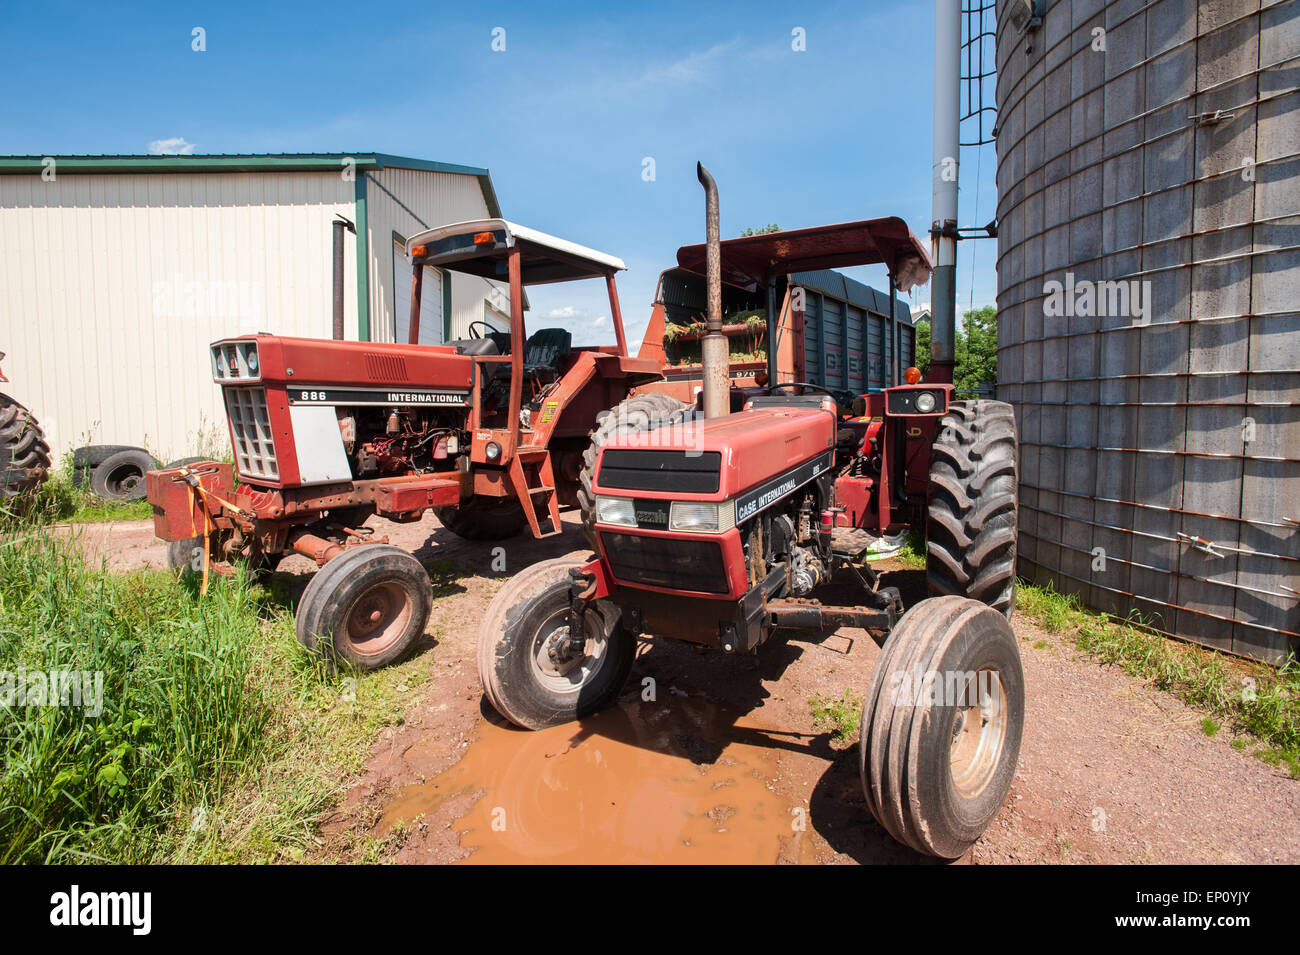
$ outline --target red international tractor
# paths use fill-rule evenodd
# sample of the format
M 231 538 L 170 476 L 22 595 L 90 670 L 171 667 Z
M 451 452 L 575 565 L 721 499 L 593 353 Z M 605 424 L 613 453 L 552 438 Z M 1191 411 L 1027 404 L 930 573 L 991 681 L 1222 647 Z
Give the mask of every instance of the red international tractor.
M 588 561 L 554 560 L 528 567 L 499 592 L 481 625 L 477 666 L 487 698 L 502 715 L 522 727 L 540 728 L 582 718 L 614 702 L 629 675 L 639 637 L 674 638 L 734 653 L 751 653 L 780 631 L 827 631 L 846 626 L 867 630 L 882 647 L 861 717 L 860 772 L 871 812 L 892 837 L 920 852 L 947 858 L 960 857 L 985 830 L 1006 799 L 1017 764 L 1025 708 L 1024 674 L 1009 618 L 1014 602 L 1017 433 L 1011 407 L 1000 402 L 954 400 L 950 366 L 939 362 L 927 382 L 911 367 L 900 385 L 863 397 L 782 381 L 744 396 L 743 410 L 732 412 L 720 304 L 721 276 L 733 284 L 766 287 L 793 271 L 884 263 L 892 293 L 925 281 L 931 270 L 927 253 L 900 219 L 886 218 L 718 242 L 716 187 L 700 166 L 708 200 L 708 243 L 679 252 L 679 260 L 707 264 L 709 337 L 704 342 L 704 416 L 653 430 L 628 431 L 596 442 L 587 525 L 595 555 Z M 909 608 L 861 557 L 871 537 L 909 528 L 926 532 L 930 597 Z M 849 605 L 821 602 L 822 585 L 831 581 L 856 586 L 857 599 Z
M 397 344 L 292 338 L 257 333 L 212 344 L 212 376 L 223 392 L 235 463 L 203 462 L 148 473 L 147 484 L 158 536 L 169 542 L 169 563 L 179 571 L 228 572 L 237 559 L 264 570 L 289 553 L 305 554 L 320 566 L 297 606 L 297 635 L 306 646 L 332 653 L 362 669 L 374 669 L 400 659 L 424 630 L 431 603 L 428 576 L 413 556 L 376 539 L 364 522 L 374 513 L 397 522 L 415 522 L 431 509 L 452 533 L 474 540 L 504 539 L 527 527 L 537 537 L 560 532 L 559 505 L 577 503 L 584 495 L 584 456 L 599 416 L 608 435 L 643 420 L 680 418 L 687 406 L 664 394 L 627 398 L 635 386 L 661 378 L 657 361 L 628 356 L 616 289 L 617 258 L 497 218 L 442 226 L 413 236 L 406 246 L 414 267 L 409 342 Z M 509 282 L 510 332 L 475 321 L 469 338 L 432 346 L 418 343 L 423 265 Z M 605 281 L 617 345 L 574 348 L 569 331 L 557 327 L 525 332 L 522 294 L 525 286 L 594 278 Z

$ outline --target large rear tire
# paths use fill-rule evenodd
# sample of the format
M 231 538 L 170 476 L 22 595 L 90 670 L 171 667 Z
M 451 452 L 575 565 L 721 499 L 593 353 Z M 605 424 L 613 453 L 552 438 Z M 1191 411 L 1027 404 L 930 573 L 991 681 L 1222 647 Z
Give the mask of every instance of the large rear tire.
M 597 427 L 590 434 L 588 448 L 584 451 L 577 500 L 581 512 L 584 533 L 591 547 L 597 549 L 595 530 L 595 496 L 593 490 L 596 463 L 601 448 L 612 439 L 621 435 L 650 431 L 687 420 L 694 411 L 694 407 L 668 395 L 660 393 L 647 393 L 626 399 L 598 419 Z
M 937 595 L 956 595 L 979 600 L 1010 617 L 1015 603 L 1015 571 L 1017 516 L 1017 432 L 1013 409 L 1008 403 L 987 400 L 954 403 L 940 422 L 940 432 L 932 446 L 927 528 L 927 572 L 930 593 Z
M 605 602 L 591 603 L 583 617 L 588 636 L 581 656 L 566 660 L 553 660 L 547 652 L 555 642 L 568 636 L 569 570 L 582 564 L 567 557 L 534 564 L 511 579 L 495 596 L 480 627 L 477 663 L 482 686 L 490 704 L 512 723 L 528 729 L 540 729 L 576 720 L 608 707 L 617 697 L 627 680 L 635 656 L 636 640 L 622 625 L 618 610 Z
M 43 431 L 35 417 L 23 406 L 6 395 L 0 394 L 0 506 L 21 506 L 22 500 L 48 479 L 51 465 L 50 450 Z
M 862 714 L 859 753 L 862 784 L 871 813 L 893 838 L 919 852 L 946 859 L 959 858 L 984 833 L 1004 804 L 1014 778 L 1023 729 L 1025 698 L 1024 679 L 1017 641 L 1007 619 L 990 606 L 968 598 L 947 596 L 922 601 L 904 615 L 883 645 Z
M 522 508 L 515 498 L 498 498 L 472 497 L 455 507 L 434 507 L 434 512 L 444 527 L 463 539 L 473 541 L 490 541 L 507 539 L 516 536 L 528 525 Z
M 297 607 L 296 631 L 299 641 L 310 650 L 344 660 L 364 672 L 393 664 L 405 656 L 423 633 L 432 605 L 430 581 L 424 569 L 412 555 L 391 545 L 356 546 L 331 560 L 311 579 Z

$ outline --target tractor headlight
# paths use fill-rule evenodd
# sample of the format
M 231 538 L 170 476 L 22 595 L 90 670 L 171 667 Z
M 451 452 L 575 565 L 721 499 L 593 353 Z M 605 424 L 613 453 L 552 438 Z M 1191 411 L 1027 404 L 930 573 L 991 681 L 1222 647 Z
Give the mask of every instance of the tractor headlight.
M 258 357 L 256 345 L 254 345 L 245 351 L 245 358 L 248 370 L 252 376 L 258 375 Z
M 935 409 L 936 401 L 934 394 L 930 392 L 920 392 L 915 399 L 915 406 L 917 411 L 921 413 L 930 413 Z
M 598 495 L 596 499 L 596 518 L 598 523 L 635 527 L 637 522 L 633 500 L 628 498 L 610 497 Z
M 496 461 L 501 457 L 502 449 L 498 442 L 489 442 L 486 446 L 484 450 L 485 455 L 488 461 Z
M 713 532 L 729 530 L 734 524 L 734 501 L 726 501 L 719 503 L 691 502 L 672 502 L 670 510 L 669 529 L 677 531 L 706 531 Z

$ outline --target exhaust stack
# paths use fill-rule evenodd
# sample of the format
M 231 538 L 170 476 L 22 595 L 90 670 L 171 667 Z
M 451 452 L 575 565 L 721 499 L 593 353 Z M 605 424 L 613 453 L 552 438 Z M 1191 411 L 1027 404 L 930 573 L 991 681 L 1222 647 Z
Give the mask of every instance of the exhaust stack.
M 716 182 L 702 163 L 697 163 L 697 176 L 706 193 L 706 271 L 707 295 L 706 334 L 702 342 L 703 394 L 704 418 L 714 418 L 728 414 L 730 410 L 729 348 L 726 336 L 722 333 L 719 215 L 719 203 Z

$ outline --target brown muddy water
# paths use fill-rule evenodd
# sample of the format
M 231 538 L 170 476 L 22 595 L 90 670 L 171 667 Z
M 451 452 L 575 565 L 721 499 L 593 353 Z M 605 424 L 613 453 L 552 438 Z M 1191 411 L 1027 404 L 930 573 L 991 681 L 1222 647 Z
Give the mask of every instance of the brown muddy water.
M 774 863 L 803 827 L 805 811 L 773 791 L 771 781 L 777 774 L 775 750 L 763 744 L 772 731 L 707 701 L 673 695 L 669 701 L 620 705 L 580 722 L 534 732 L 483 721 L 461 760 L 440 775 L 402 790 L 385 811 L 380 829 L 428 814 L 459 793 L 483 793 L 455 823 L 470 863 Z

